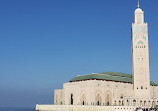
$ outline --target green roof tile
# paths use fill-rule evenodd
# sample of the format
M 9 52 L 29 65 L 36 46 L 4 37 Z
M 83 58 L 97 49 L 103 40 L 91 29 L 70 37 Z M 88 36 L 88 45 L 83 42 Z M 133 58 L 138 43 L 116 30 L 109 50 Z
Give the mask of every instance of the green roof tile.
M 68 82 L 72 82 L 85 80 L 94 79 L 101 80 L 114 81 L 119 82 L 132 83 L 132 76 L 133 75 L 124 73 L 112 72 L 104 72 L 100 73 L 96 73 L 87 75 L 83 75 L 75 77 Z M 152 85 L 156 86 L 157 84 L 151 81 L 150 84 L 151 85 Z

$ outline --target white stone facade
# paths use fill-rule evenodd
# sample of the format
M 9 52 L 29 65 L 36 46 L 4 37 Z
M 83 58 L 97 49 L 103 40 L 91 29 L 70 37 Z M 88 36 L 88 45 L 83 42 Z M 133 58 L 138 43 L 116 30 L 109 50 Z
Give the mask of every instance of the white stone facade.
M 55 100 L 54 98 L 54 103 L 56 103 L 62 105 L 63 104 L 65 95 L 64 94 L 64 90 L 62 89 L 58 89 L 54 91 L 54 96 Z
M 57 90 L 55 90 L 54 97 L 54 104 L 59 105 L 59 104 L 70 105 L 89 105 L 94 106 L 92 105 L 109 106 L 136 106 L 149 107 L 153 106 L 158 105 L 158 86 L 151 86 L 150 83 L 149 62 L 149 56 L 148 35 L 148 27 L 147 23 L 144 23 L 144 12 L 138 7 L 135 12 L 135 21 L 132 25 L 132 52 L 133 74 L 133 82 L 131 83 L 119 82 L 114 81 L 98 80 L 91 80 L 93 79 L 88 80 L 65 83 L 63 86 L 63 89 Z
M 61 90 L 55 90 L 54 103 L 54 104 L 59 105 L 61 105 L 61 103 L 65 105 L 72 105 L 70 104 L 77 105 L 94 105 L 109 106 L 107 105 L 114 106 L 144 106 L 149 107 L 153 106 L 157 104 L 158 106 L 158 87 L 156 86 L 150 86 L 150 99 L 145 98 L 147 97 L 141 98 L 136 98 L 134 95 L 133 84 L 127 83 L 113 82 L 109 81 L 95 80 L 86 80 L 88 81 L 83 81 L 66 83 L 65 82 L 64 87 L 61 92 Z M 62 91 L 62 95 L 61 93 Z M 61 101 L 62 99 L 62 103 Z M 154 104 L 153 102 L 154 100 Z
M 96 106 L 87 106 L 75 105 L 77 106 L 73 105 L 36 105 L 36 111 L 133 111 L 137 108 L 136 107 L 126 106 L 98 106 L 100 107 Z
M 150 85 L 149 62 L 149 54 L 148 37 L 148 28 L 147 23 L 144 23 L 144 12 L 139 8 L 138 7 L 135 11 L 135 21 L 132 25 L 132 46 L 133 68 L 133 75 L 134 87 L 134 91 L 135 97 L 142 98 L 150 99 Z

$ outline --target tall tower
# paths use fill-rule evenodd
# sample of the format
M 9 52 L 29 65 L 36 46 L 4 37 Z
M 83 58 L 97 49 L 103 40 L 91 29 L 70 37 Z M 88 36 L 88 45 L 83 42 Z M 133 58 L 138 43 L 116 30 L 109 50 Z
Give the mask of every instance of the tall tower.
M 148 37 L 148 24 L 146 23 L 144 23 L 144 11 L 141 11 L 143 10 L 139 8 L 139 1 L 138 4 L 138 8 L 135 10 L 134 17 L 135 15 L 134 22 L 132 25 L 132 54 L 133 76 L 133 83 L 134 93 L 135 97 L 146 99 L 148 98 L 149 100 L 150 96 L 150 82 L 149 65 L 149 54 Z

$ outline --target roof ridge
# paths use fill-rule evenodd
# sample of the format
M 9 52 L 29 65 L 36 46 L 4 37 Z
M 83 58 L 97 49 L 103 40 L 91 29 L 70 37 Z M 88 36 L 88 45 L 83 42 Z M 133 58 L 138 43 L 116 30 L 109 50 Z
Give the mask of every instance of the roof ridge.
M 125 74 L 132 75 L 130 74 L 121 72 L 117 72 L 110 71 L 106 72 L 100 72 L 105 74 L 108 73 L 116 73 Z
M 90 73 L 92 74 L 81 75 L 77 75 L 77 77 L 81 76 L 85 76 L 89 75 L 100 74 L 98 73 Z
M 68 82 L 72 82 L 77 81 L 88 80 L 93 79 L 104 80 L 113 81 L 120 82 L 129 83 L 133 83 L 132 79 L 132 75 L 128 74 L 124 76 L 123 76 L 121 72 L 121 75 L 115 76 L 116 75 L 120 73 L 116 73 L 113 75 L 114 74 L 109 75 L 111 74 L 99 73 L 93 73 L 91 74 L 83 75 L 79 75 L 76 77 L 75 77 Z M 158 86 L 158 84 L 154 83 L 156 82 L 150 81 L 150 85 Z

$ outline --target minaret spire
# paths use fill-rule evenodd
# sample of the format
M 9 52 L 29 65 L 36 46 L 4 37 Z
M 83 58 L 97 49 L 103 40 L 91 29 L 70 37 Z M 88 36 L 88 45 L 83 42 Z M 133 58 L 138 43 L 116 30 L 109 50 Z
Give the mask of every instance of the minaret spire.
M 140 7 L 139 2 L 139 0 L 138 1 L 138 7 L 137 5 L 138 9 Z

